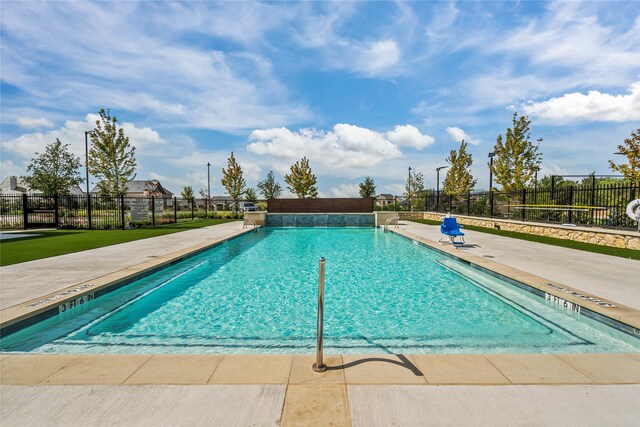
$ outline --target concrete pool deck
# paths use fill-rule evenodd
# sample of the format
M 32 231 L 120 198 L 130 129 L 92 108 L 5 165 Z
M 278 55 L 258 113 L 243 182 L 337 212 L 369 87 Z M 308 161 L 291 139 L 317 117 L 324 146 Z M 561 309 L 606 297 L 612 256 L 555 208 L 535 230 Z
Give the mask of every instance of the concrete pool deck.
M 265 355 L 4 355 L 0 355 L 0 419 L 3 425 L 67 425 L 69 418 L 86 425 L 389 425 L 394 422 L 400 425 L 634 425 L 640 417 L 640 354 L 550 355 L 328 355 L 325 360 L 332 369 L 321 375 L 309 369 L 314 356 Z M 125 275 L 179 256 L 193 249 L 208 246 L 242 232 L 242 223 L 226 224 L 0 268 L 3 313 L 25 302 L 110 275 Z M 468 247 L 455 252 L 562 283 L 637 309 L 640 284 L 630 279 L 640 271 L 640 262 L 505 238 L 467 231 Z M 432 242 L 439 238 L 438 227 L 403 222 L 399 230 Z M 579 284 L 562 280 L 568 277 L 578 277 Z M 616 277 L 616 284 L 602 278 Z

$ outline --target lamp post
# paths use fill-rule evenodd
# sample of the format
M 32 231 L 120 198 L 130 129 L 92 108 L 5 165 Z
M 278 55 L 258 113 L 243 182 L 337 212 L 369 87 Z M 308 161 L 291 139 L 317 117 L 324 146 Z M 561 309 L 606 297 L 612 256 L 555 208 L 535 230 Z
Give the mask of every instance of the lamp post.
M 408 211 L 411 211 L 411 188 L 412 190 L 411 181 L 411 172 L 412 168 L 410 166 L 408 169 L 408 178 L 407 193 Z
M 449 167 L 447 166 L 442 166 L 436 168 L 437 177 L 436 182 L 437 189 L 436 194 L 436 211 L 438 210 L 439 206 L 439 174 L 440 170 L 447 168 Z
M 493 162 L 493 157 L 494 157 L 496 153 L 495 152 L 491 152 L 487 155 L 490 159 L 490 173 L 489 180 L 490 202 L 490 217 L 493 217 L 493 188 L 492 184 L 493 176 L 492 168 Z
M 211 200 L 210 193 L 210 164 L 208 161 L 207 166 L 208 188 L 207 195 L 207 199 L 205 203 L 206 211 L 206 215 L 207 219 L 209 218 L 208 214 L 210 201 Z
M 89 159 L 88 154 L 88 135 L 94 131 L 85 131 L 85 159 L 86 181 L 87 208 L 88 227 L 90 231 L 92 228 L 92 219 L 90 190 L 89 183 L 88 160 Z

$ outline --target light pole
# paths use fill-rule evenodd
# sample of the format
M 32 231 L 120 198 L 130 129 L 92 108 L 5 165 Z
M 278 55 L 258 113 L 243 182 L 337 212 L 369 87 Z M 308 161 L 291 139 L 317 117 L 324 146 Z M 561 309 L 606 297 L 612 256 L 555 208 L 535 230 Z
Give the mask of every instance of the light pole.
M 86 181 L 87 208 L 87 213 L 88 227 L 90 231 L 92 228 L 92 221 L 91 202 L 89 182 L 88 161 L 89 157 L 88 144 L 88 135 L 94 131 L 85 131 L 85 159 Z
M 448 168 L 448 166 L 442 166 L 436 168 L 437 177 L 436 182 L 437 189 L 436 196 L 436 211 L 438 210 L 439 206 L 439 174 L 440 170 Z
M 408 181 L 407 190 L 408 211 L 411 211 L 411 188 L 412 190 L 411 181 L 411 172 L 412 168 L 410 166 L 408 169 Z
M 492 171 L 493 159 L 496 153 L 495 152 L 491 152 L 487 155 L 490 159 L 490 172 L 489 181 L 490 201 L 490 217 L 493 217 L 493 189 L 492 185 L 493 173 Z
M 211 200 L 210 193 L 210 164 L 208 161 L 207 166 L 208 185 L 207 198 L 207 199 L 205 203 L 206 209 L 206 213 L 207 219 L 209 218 L 208 213 L 210 201 Z

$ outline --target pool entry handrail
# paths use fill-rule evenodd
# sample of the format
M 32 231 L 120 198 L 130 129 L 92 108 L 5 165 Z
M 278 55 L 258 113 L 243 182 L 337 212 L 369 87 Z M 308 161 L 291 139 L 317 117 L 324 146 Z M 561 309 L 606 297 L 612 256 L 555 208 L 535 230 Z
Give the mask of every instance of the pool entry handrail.
M 318 299 L 317 337 L 316 362 L 312 365 L 312 369 L 316 372 L 324 372 L 327 370 L 327 366 L 323 362 L 323 324 L 324 302 L 324 275 L 325 259 L 323 256 L 319 261 L 319 276 Z
M 250 221 L 253 226 L 254 229 L 258 228 L 257 227 L 257 223 L 254 219 L 250 217 L 244 216 L 243 229 L 247 227 L 248 226 L 247 221 Z
M 385 222 L 384 227 L 384 231 L 386 232 L 390 225 L 395 221 L 395 227 L 398 228 L 399 228 L 398 224 L 399 218 L 400 220 L 399 215 L 394 215 L 396 216 L 389 217 Z

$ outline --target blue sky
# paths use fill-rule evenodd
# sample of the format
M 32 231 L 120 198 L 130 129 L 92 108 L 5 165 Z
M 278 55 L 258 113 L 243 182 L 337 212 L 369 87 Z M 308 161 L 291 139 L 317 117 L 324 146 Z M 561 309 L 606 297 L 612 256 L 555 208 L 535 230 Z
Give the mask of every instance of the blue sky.
M 379 192 L 402 194 L 409 166 L 424 174 L 426 188 L 435 188 L 435 170 L 464 137 L 469 144 L 479 188 L 488 188 L 487 156 L 499 134 L 506 131 L 514 111 L 530 116 L 533 139 L 542 138 L 542 174 L 610 173 L 607 162 L 631 131 L 640 127 L 640 9 L 637 2 L 285 2 L 263 3 L 237 2 L 1 2 L 1 176 L 24 175 L 31 157 L 58 137 L 84 160 L 84 131 L 92 129 L 98 109 L 110 108 L 137 149 L 138 179 L 156 178 L 176 194 L 186 185 L 206 189 L 207 162 L 212 163 L 212 193 L 223 194 L 219 173 L 232 150 L 243 167 L 248 184 L 253 187 L 272 169 L 280 181 L 291 165 L 306 154 L 317 177 L 321 196 L 355 196 L 365 176 L 373 176 Z

